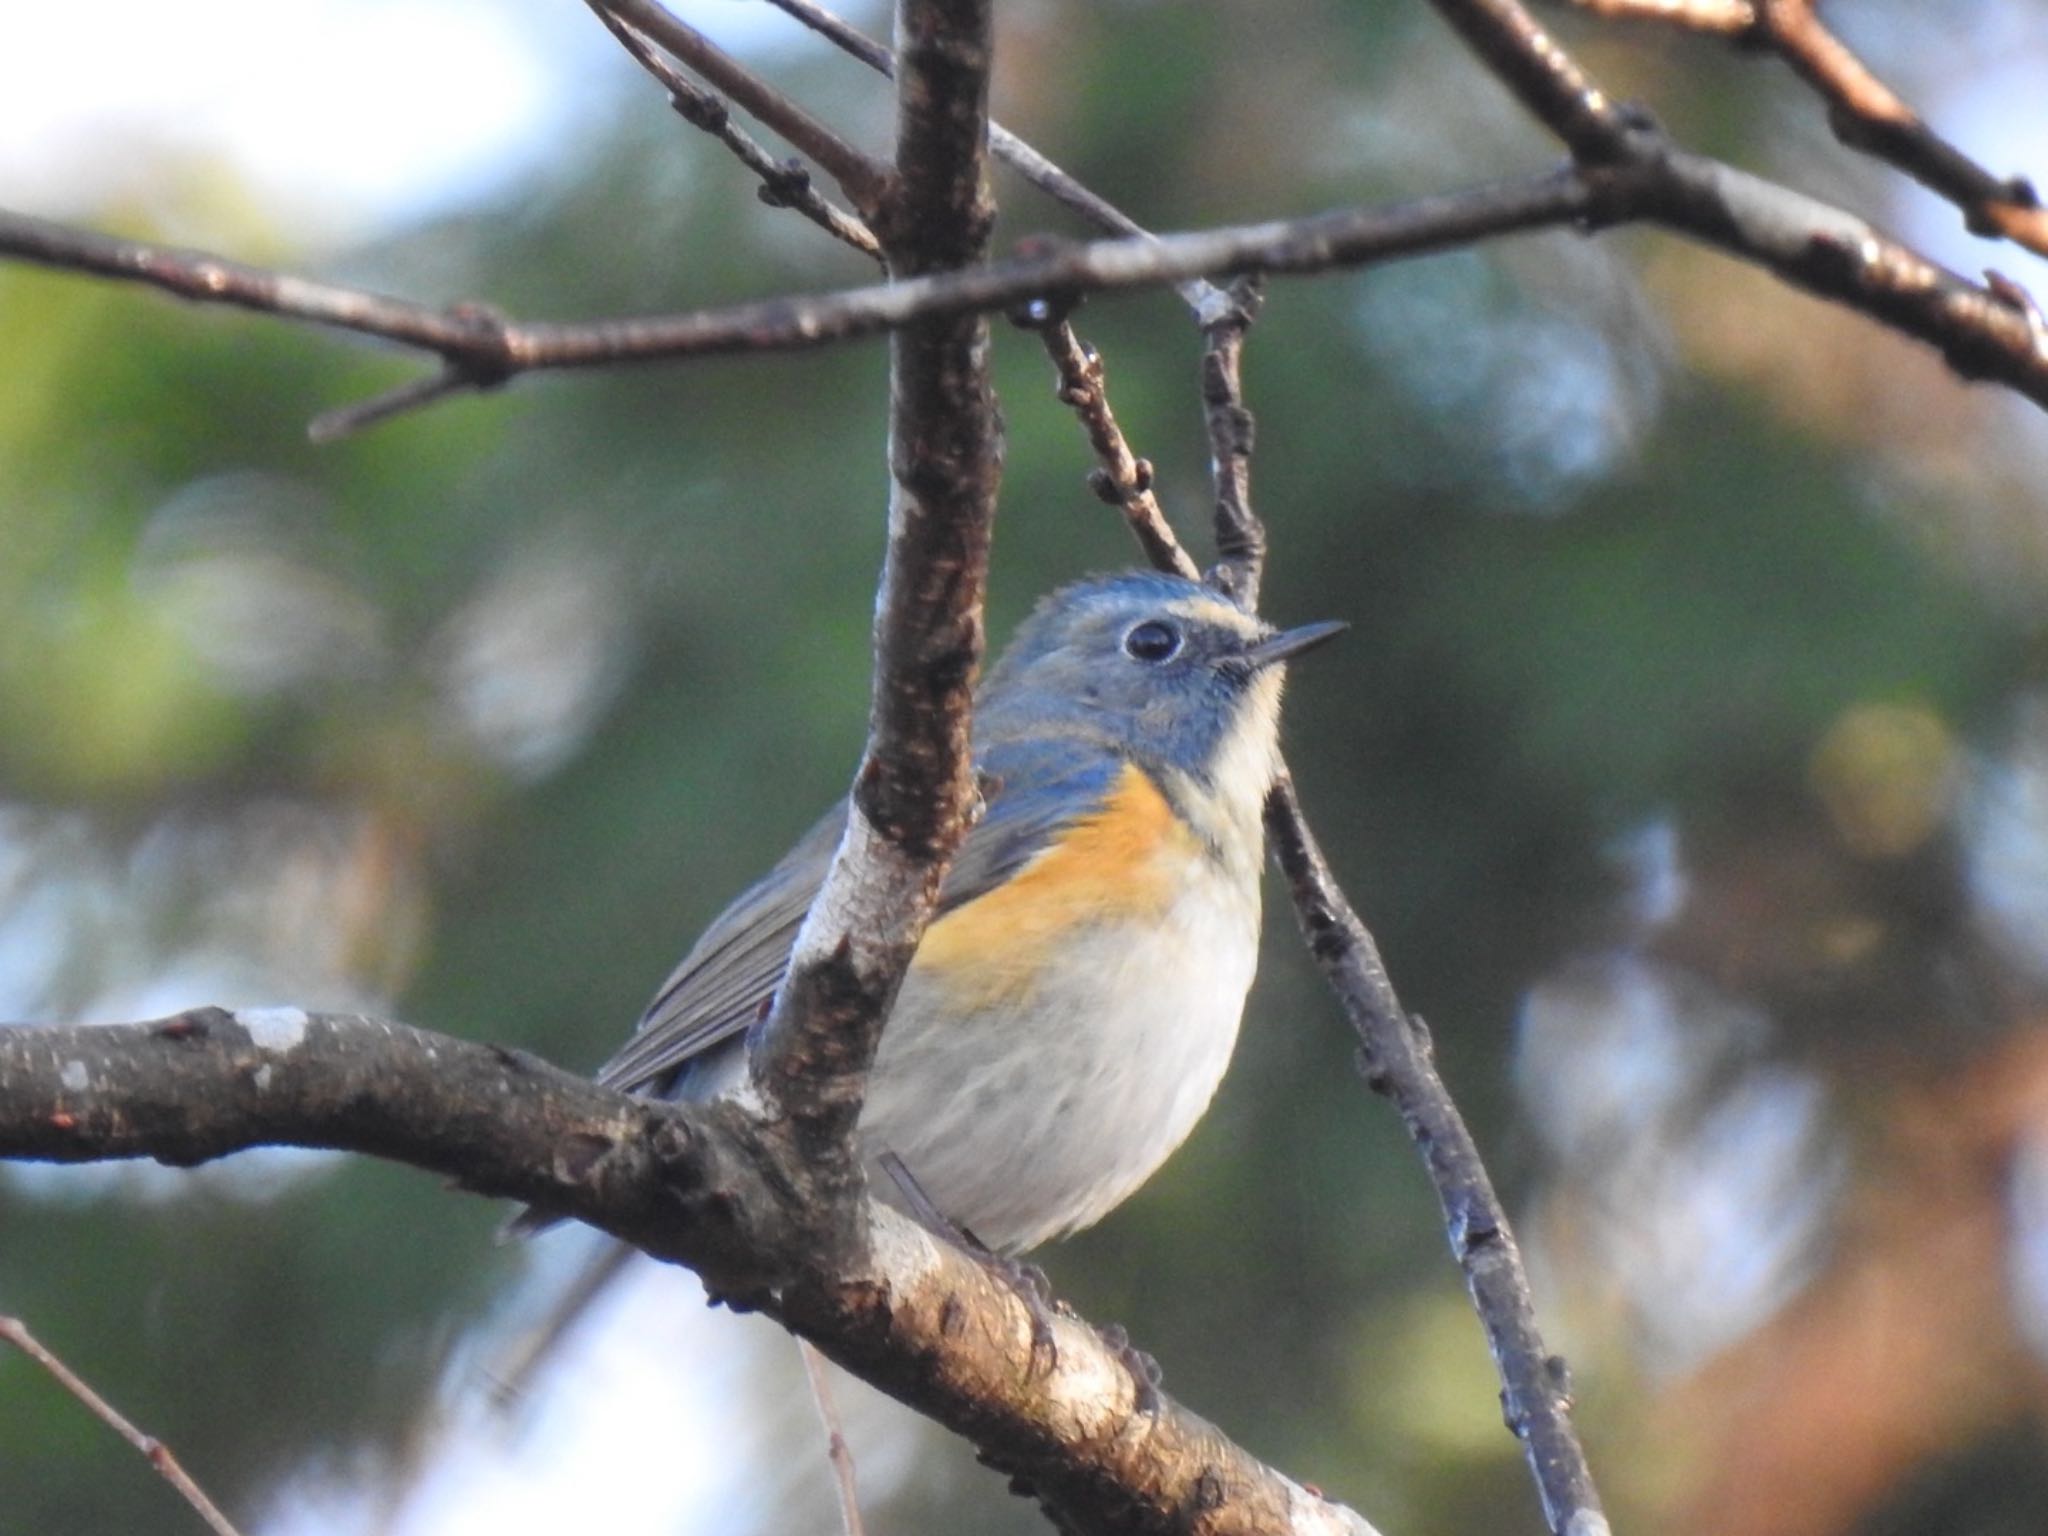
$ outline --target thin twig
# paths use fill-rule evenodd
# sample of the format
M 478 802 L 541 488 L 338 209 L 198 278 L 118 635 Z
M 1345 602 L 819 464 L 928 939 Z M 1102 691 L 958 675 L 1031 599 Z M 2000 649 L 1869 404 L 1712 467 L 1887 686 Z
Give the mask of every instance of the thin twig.
M 1749 0 L 1568 0 L 1579 8 L 1604 19 L 1641 20 L 1679 25 L 1691 30 L 1733 36 L 1747 32 L 1755 24 L 1755 14 Z
M 2031 183 L 2022 177 L 2000 178 L 1936 132 L 1822 22 L 1811 0 L 1571 0 L 1578 8 L 1604 18 L 1654 21 L 1726 39 L 1750 52 L 1760 46 L 1782 57 L 1827 103 L 1830 128 L 1842 144 L 1892 165 L 1959 208 L 1973 234 L 2007 238 L 2036 253 L 2048 255 L 2048 213 Z
M 828 1459 L 833 1471 L 839 1506 L 843 1536 L 866 1536 L 859 1501 L 855 1462 L 845 1436 L 829 1380 L 825 1358 L 809 1341 L 799 1338 L 797 1344 L 815 1406 L 827 1438 Z
M 778 90 L 655 0 L 591 0 L 648 37 L 732 101 L 821 167 L 862 216 L 871 223 L 888 190 L 892 174 L 884 163 L 859 150 L 790 97 Z
M 1117 235 L 1144 237 L 1148 230 L 999 122 L 990 120 L 990 151 L 1036 188 L 1075 211 L 1100 230 Z M 813 0 L 767 0 L 771 4 L 886 78 L 894 77 L 895 58 L 888 48 Z M 1175 285 L 1182 298 L 1202 318 L 1215 311 L 1220 291 L 1205 279 L 1192 278 Z
M 1830 127 L 1842 143 L 1888 162 L 1959 208 L 1973 234 L 2005 237 L 2038 254 L 2048 255 L 2048 214 L 2031 184 L 2022 178 L 1999 178 L 1935 132 L 1819 21 L 1810 0 L 1758 0 L 1757 17 L 1761 35 L 1828 102 Z
M 1230 307 L 1202 327 L 1201 392 L 1211 456 L 1211 475 L 1214 494 L 1213 525 L 1218 561 L 1210 580 L 1248 611 L 1257 611 L 1266 550 L 1266 533 L 1251 501 L 1250 472 L 1256 422 L 1243 397 L 1242 350 L 1263 298 L 1256 277 L 1245 277 L 1232 286 Z
M 194 302 L 223 304 L 370 335 L 477 365 L 490 361 L 509 374 L 523 366 L 504 345 L 504 320 L 477 306 L 433 307 L 373 292 L 306 279 L 204 253 L 114 237 L 0 209 L 0 254 L 51 268 L 140 283 Z
M 1558 1536 L 1604 1536 L 1607 1528 L 1584 1454 L 1571 1423 L 1562 1362 L 1548 1355 L 1537 1329 L 1531 1293 L 1505 1215 L 1458 1109 L 1431 1064 L 1420 1024 L 1402 1014 L 1371 937 L 1343 895 L 1303 816 L 1284 766 L 1266 804 L 1266 818 L 1305 939 L 1361 1041 L 1361 1058 L 1369 1085 L 1393 1097 L 1437 1191 L 1457 1257 L 1494 1356 L 1510 1430 L 1523 1441 L 1551 1529 Z M 1211 443 L 1218 564 L 1209 579 L 1249 611 L 1256 611 L 1268 539 L 1250 496 L 1252 417 L 1242 398 L 1242 347 L 1257 310 L 1256 290 L 1239 290 L 1237 318 L 1205 328 L 1203 399 Z M 1490 1245 L 1483 1251 L 1475 1235 L 1483 1230 Z
M 1206 270 L 1308 271 L 1460 245 L 1487 236 L 1585 218 L 1596 208 L 1590 188 L 1570 175 L 1553 175 L 1402 204 L 1339 211 L 1301 220 L 1088 244 L 1045 243 L 1033 257 L 820 295 L 801 295 L 688 314 L 565 324 L 511 321 L 485 306 L 464 303 L 444 309 L 298 278 L 210 255 L 124 240 L 0 209 L 0 253 L 51 267 L 141 283 L 185 298 L 272 313 L 411 345 L 437 354 L 478 385 L 494 384 L 520 371 L 597 366 L 719 353 L 807 348 L 898 328 L 929 316 L 1001 309 L 1051 293 L 1163 285 Z
M 1039 306 L 1020 314 L 1019 321 L 1039 334 L 1058 378 L 1058 399 L 1073 410 L 1088 437 L 1099 465 L 1089 476 L 1089 486 L 1102 501 L 1119 509 L 1144 555 L 1155 568 L 1199 580 L 1200 568 L 1179 542 L 1156 497 L 1152 463 L 1134 455 L 1109 405 L 1103 363 L 1095 348 L 1079 340 L 1070 323 Z
M 164 1443 L 136 1427 L 32 1335 L 21 1319 L 0 1315 L 0 1337 L 43 1368 L 67 1392 L 129 1444 L 178 1492 L 217 1536 L 240 1536 L 235 1526 L 195 1482 Z
M 1267 801 L 1266 818 L 1306 942 L 1359 1037 L 1367 1084 L 1393 1097 L 1437 1192 L 1457 1258 L 1494 1357 L 1508 1426 L 1523 1443 L 1551 1530 L 1558 1536 L 1606 1536 L 1608 1528 L 1585 1455 L 1571 1421 L 1562 1359 L 1548 1355 L 1536 1324 L 1533 1299 L 1505 1213 L 1458 1108 L 1432 1065 L 1423 1026 L 1403 1013 L 1372 939 L 1340 888 L 1301 812 L 1290 774 L 1283 766 Z M 1244 400 L 1241 371 L 1243 345 L 1260 306 L 1257 284 L 1249 279 L 1232 286 L 1233 312 L 1204 327 L 1202 394 L 1211 447 L 1218 563 L 1208 579 L 1249 611 L 1256 612 L 1267 545 L 1266 531 L 1249 494 L 1254 421 Z
M 1431 0 L 1436 10 L 1534 117 L 1550 128 L 1582 164 L 1602 164 L 1624 157 L 1632 118 L 1597 85 L 1516 0 Z
M 1604 1536 L 1609 1528 L 1571 1419 L 1569 1376 L 1562 1359 L 1548 1354 L 1537 1325 L 1521 1255 L 1473 1139 L 1434 1066 L 1427 1028 L 1402 1008 L 1371 935 L 1344 896 L 1301 812 L 1291 779 L 1284 772 L 1266 803 L 1267 824 L 1306 943 L 1338 998 L 1360 1043 L 1360 1066 L 1369 1086 L 1391 1099 L 1430 1170 L 1453 1250 L 1486 1333 L 1502 1385 L 1502 1404 L 1508 1428 L 1520 1439 L 1542 1497 L 1548 1528 L 1558 1536 Z
M 880 244 L 862 221 L 841 209 L 817 191 L 800 160 L 778 161 L 733 121 L 727 104 L 716 94 L 696 84 L 664 56 L 644 33 L 612 13 L 601 0 L 586 0 L 589 8 L 636 61 L 666 89 L 673 109 L 688 122 L 724 144 L 762 183 L 758 194 L 770 207 L 787 207 L 805 217 L 834 238 L 880 262 Z
M 422 408 L 449 396 L 503 383 L 505 379 L 495 379 L 486 384 L 467 376 L 461 369 L 444 365 L 439 371 L 407 382 L 360 402 L 323 412 L 312 419 L 307 428 L 308 439 L 315 444 L 329 444 L 413 410 Z

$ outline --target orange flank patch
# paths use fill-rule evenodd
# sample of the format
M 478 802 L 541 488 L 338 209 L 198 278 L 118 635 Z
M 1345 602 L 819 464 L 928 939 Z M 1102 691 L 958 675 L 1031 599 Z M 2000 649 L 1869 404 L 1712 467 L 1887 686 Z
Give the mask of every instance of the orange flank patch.
M 1199 856 L 1199 846 L 1148 775 L 1128 763 L 1098 812 L 1075 822 L 1004 884 L 943 916 L 926 931 L 913 968 L 955 990 L 972 993 L 961 1001 L 987 1004 L 1030 982 L 1051 949 L 1080 925 L 1153 917 L 1163 913 L 1178 891 L 1185 861 Z

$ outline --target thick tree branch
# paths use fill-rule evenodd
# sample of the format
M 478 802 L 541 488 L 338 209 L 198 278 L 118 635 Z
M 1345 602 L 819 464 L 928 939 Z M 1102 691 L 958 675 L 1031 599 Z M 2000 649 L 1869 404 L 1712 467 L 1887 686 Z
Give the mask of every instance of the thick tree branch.
M 982 610 L 1000 467 L 1000 426 L 989 376 L 987 323 L 978 312 L 922 316 L 895 333 L 891 351 L 889 540 L 874 626 L 875 669 L 868 745 L 852 791 L 846 834 L 794 945 L 790 969 L 751 1065 L 754 1083 L 789 1121 L 800 1157 L 853 1222 L 830 1234 L 836 1241 L 859 1242 L 861 1173 L 853 1135 L 882 1026 L 932 910 L 947 866 L 971 823 L 976 797 L 969 740 L 972 693 L 984 649 Z M 909 280 L 982 261 L 994 215 L 986 189 L 987 102 L 992 42 L 991 0 L 900 0 L 897 160 L 888 195 L 872 216 L 892 273 Z
M 679 1107 L 617 1095 L 525 1055 L 375 1019 L 271 1009 L 233 1013 L 207 1008 L 146 1025 L 0 1026 L 0 1157 L 70 1163 L 146 1156 L 183 1167 L 263 1144 L 328 1148 L 388 1158 L 443 1175 L 470 1189 L 548 1205 L 705 1274 L 714 1291 L 777 1316 L 851 1369 L 974 1442 L 990 1462 L 1028 1482 L 1068 1530 L 1105 1533 L 1372 1533 L 1364 1519 L 1273 1472 L 1171 1401 L 1145 1416 L 1122 1362 L 1080 1319 L 1056 1318 L 1057 1362 L 1033 1355 L 1031 1320 L 1019 1298 L 978 1263 L 884 1208 L 872 1211 L 875 1242 L 853 1262 L 839 1265 L 807 1245 L 811 1191 L 764 1157 L 756 1122 L 733 1105 Z M 781 1289 L 756 1289 L 773 1273 Z

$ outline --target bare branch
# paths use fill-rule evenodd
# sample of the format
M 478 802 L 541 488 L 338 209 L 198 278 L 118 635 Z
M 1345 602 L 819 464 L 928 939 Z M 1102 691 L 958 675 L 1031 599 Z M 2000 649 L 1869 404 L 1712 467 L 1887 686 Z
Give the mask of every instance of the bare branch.
M 1243 398 L 1242 355 L 1245 341 L 1262 301 L 1257 280 L 1244 277 L 1230 291 L 1231 304 L 1203 325 L 1201 393 L 1210 448 L 1214 495 L 1213 524 L 1218 563 L 1210 579 L 1250 612 L 1258 608 L 1266 549 L 1266 533 L 1250 499 L 1250 466 L 1254 443 L 1254 419 Z
M 770 4 L 825 38 L 846 53 L 887 78 L 894 79 L 895 59 L 888 47 L 829 10 L 808 0 L 767 0 Z
M 1596 207 L 1590 188 L 1577 177 L 1560 173 L 1397 204 L 1341 210 L 1308 218 L 1148 238 L 1077 244 L 1043 242 L 1032 256 L 982 267 L 815 295 L 800 295 L 692 313 L 569 324 L 510 321 L 479 305 L 442 309 L 296 278 L 214 257 L 81 231 L 25 215 L 0 211 L 0 255 L 152 285 L 185 298 L 255 309 L 388 339 L 436 353 L 466 371 L 496 380 L 526 370 L 589 367 L 720 353 L 808 348 L 892 330 L 926 317 L 998 310 L 1047 294 L 1159 286 L 1205 271 L 1307 272 L 1442 249 L 1495 235 L 1586 218 Z
M 2048 255 L 2048 214 L 2031 183 L 2023 178 L 2000 178 L 1937 133 L 1822 22 L 1811 0 L 1573 0 L 1580 8 L 1604 17 L 1653 20 L 1725 38 L 1747 49 L 1761 45 L 1782 57 L 1827 102 L 1830 127 L 1841 143 L 1894 166 L 1958 207 L 1973 234 L 2007 238 L 2038 254 Z
M 1056 1318 L 1057 1362 L 1033 1367 L 1032 1322 L 1021 1300 L 977 1262 L 884 1207 L 871 1212 L 875 1240 L 858 1262 L 837 1267 L 805 1241 L 816 1187 L 763 1143 L 764 1128 L 733 1105 L 678 1106 L 618 1095 L 526 1055 L 375 1019 L 274 1009 L 233 1013 L 207 1008 L 148 1024 L 0 1027 L 0 1157 L 72 1163 L 145 1156 L 184 1167 L 263 1144 L 331 1148 L 406 1162 L 483 1193 L 548 1205 L 704 1274 L 714 1291 L 763 1308 L 861 1376 L 974 1442 L 989 1462 L 1029 1483 L 1066 1528 L 1077 1532 L 1182 1532 L 1198 1514 L 1203 1532 L 1373 1536 L 1364 1519 L 1273 1472 L 1168 1399 L 1146 1416 L 1123 1363 L 1081 1319 Z
M 1583 164 L 1600 164 L 1622 157 L 1631 120 L 1583 71 L 1516 0 L 1432 0 L 1436 10 L 1536 118 L 1548 126 Z
M 763 183 L 758 194 L 769 206 L 791 208 L 843 243 L 880 262 L 880 245 L 865 224 L 818 193 L 800 161 L 778 161 L 734 122 L 724 100 L 690 80 L 655 48 L 650 38 L 615 15 L 599 0 L 586 0 L 591 10 L 636 61 L 666 89 L 673 109 L 688 122 L 724 144 Z
M 51 268 L 140 283 L 195 302 L 221 304 L 297 319 L 416 347 L 464 364 L 471 372 L 508 376 L 522 366 L 504 345 L 505 322 L 477 305 L 438 309 L 365 290 L 342 287 L 236 262 L 222 257 L 84 231 L 25 214 L 0 209 L 0 254 Z
M 1119 509 L 1148 562 L 1158 569 L 1199 581 L 1200 568 L 1180 543 L 1155 495 L 1153 465 L 1134 455 L 1109 405 L 1103 363 L 1096 350 L 1079 339 L 1068 321 L 1039 308 L 1026 307 L 1018 322 L 1039 333 L 1058 378 L 1058 398 L 1076 413 L 1099 464 L 1089 477 L 1090 487 L 1102 501 Z
M 1674 24 L 1693 30 L 1730 36 L 1736 36 L 1748 32 L 1755 22 L 1755 14 L 1749 0 L 1569 0 L 1581 9 L 1606 19 L 1642 20 Z
M 1663 141 L 1651 135 L 1642 151 L 1650 180 L 1634 212 L 1773 272 L 1788 283 L 1872 316 L 1899 332 L 1932 344 L 1964 379 L 1998 379 L 2041 405 L 2048 403 L 2048 340 L 2037 310 L 2018 285 L 2007 279 L 1981 285 L 1967 281 L 1841 210 L 1712 159 L 1658 147 Z
M 870 220 L 888 192 L 890 173 L 886 165 L 858 149 L 792 99 L 775 88 L 655 0 L 589 0 L 649 38 L 828 173 L 862 216 Z
M 1116 235 L 1145 236 L 1149 231 L 1010 130 L 992 119 L 989 127 L 991 152 L 1031 184 L 1079 214 L 1097 228 Z M 767 0 L 771 4 L 885 77 L 894 78 L 895 58 L 886 47 L 813 0 Z M 1220 292 L 1203 278 L 1191 278 L 1175 286 L 1200 319 L 1214 311 Z
M 426 407 L 452 395 L 484 387 L 495 387 L 503 379 L 481 386 L 458 369 L 445 364 L 438 372 L 412 380 L 366 400 L 319 414 L 308 423 L 307 436 L 315 444 L 330 444 L 403 414 Z
M 1392 204 L 1343 209 L 1296 220 L 1041 249 L 1027 258 L 880 285 L 674 315 L 567 325 L 511 322 L 473 304 L 445 310 L 295 278 L 205 255 L 115 239 L 0 210 L 0 255 L 148 284 L 182 296 L 264 311 L 390 339 L 439 354 L 473 383 L 491 384 L 519 371 L 589 367 L 723 353 L 802 349 L 890 330 L 927 316 L 1003 309 L 1039 297 L 1166 285 L 1200 273 L 1306 273 L 1414 256 L 1548 225 L 1652 221 L 1704 241 L 1935 347 L 1966 378 L 1995 380 L 2048 407 L 2048 344 L 2009 283 L 1983 287 L 1941 267 L 1844 211 L 1706 157 L 1679 152 L 1652 130 L 1638 130 L 1626 164 L 1561 172 Z
M 1551 1530 L 1559 1536 L 1605 1536 L 1607 1526 L 1585 1455 L 1570 1419 L 1563 1361 L 1547 1353 L 1536 1324 L 1532 1297 L 1509 1224 L 1460 1112 L 1433 1067 L 1422 1025 L 1401 1010 L 1372 938 L 1344 897 L 1301 812 L 1289 772 L 1283 767 L 1267 801 L 1266 818 L 1305 939 L 1361 1041 L 1361 1059 L 1369 1085 L 1392 1096 L 1437 1192 L 1456 1254 L 1495 1359 L 1509 1429 L 1523 1442 Z M 1236 311 L 1205 325 L 1202 392 L 1211 442 L 1218 563 L 1209 580 L 1256 612 L 1267 535 L 1249 495 L 1253 424 L 1242 390 L 1241 353 L 1260 300 L 1255 283 L 1243 279 L 1232 290 Z
M 10 1344 L 45 1370 L 67 1392 L 129 1444 L 178 1492 L 217 1536 L 240 1536 L 235 1526 L 196 1483 L 168 1447 L 155 1437 L 138 1429 L 50 1350 L 35 1339 L 21 1319 L 0 1315 L 0 1340 Z
M 1757 9 L 1760 35 L 1828 102 L 1830 127 L 1842 143 L 1891 164 L 1959 208 L 1973 234 L 2005 237 L 2036 253 L 2048 255 L 2048 216 L 2031 184 L 2021 178 L 2000 179 L 1935 132 L 1822 24 L 1808 0 L 1763 0 Z
M 842 1428 L 824 1357 L 809 1341 L 799 1340 L 799 1353 L 811 1393 L 827 1438 L 827 1454 L 839 1502 L 842 1536 L 866 1536 L 859 1501 L 856 1465 Z
M 982 610 L 1000 467 L 1000 428 L 988 366 L 989 329 L 981 313 L 956 311 L 920 316 L 896 332 L 891 347 L 889 540 L 874 624 L 875 669 L 867 749 L 850 798 L 846 833 L 792 950 L 789 973 L 750 1065 L 754 1083 L 787 1114 L 801 1155 L 854 1224 L 818 1234 L 823 1241 L 859 1244 L 862 1177 L 853 1135 L 882 1026 L 935 903 L 946 868 L 970 825 L 977 798 L 969 744 L 972 692 L 985 647 Z M 992 49 L 992 0 L 899 0 L 897 158 L 888 196 L 871 216 L 898 285 L 942 281 L 985 258 L 994 211 L 986 189 L 987 102 Z
M 1523 1446 L 1543 1499 L 1547 1524 L 1555 1536 L 1603 1536 L 1609 1528 L 1569 1414 L 1570 1389 L 1563 1361 L 1547 1353 L 1537 1326 L 1520 1252 L 1468 1129 L 1436 1071 L 1426 1027 L 1402 1008 L 1374 941 L 1342 893 L 1302 814 L 1291 780 L 1284 773 L 1267 804 L 1267 825 L 1306 941 L 1360 1041 L 1360 1064 L 1370 1087 L 1391 1099 L 1429 1168 L 1456 1257 L 1487 1335 L 1502 1384 L 1505 1421 Z

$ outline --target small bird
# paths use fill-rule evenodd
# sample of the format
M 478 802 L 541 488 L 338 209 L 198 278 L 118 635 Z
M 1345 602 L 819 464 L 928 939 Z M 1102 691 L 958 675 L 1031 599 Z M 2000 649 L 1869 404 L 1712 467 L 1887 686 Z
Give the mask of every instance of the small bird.
M 1132 1194 L 1186 1138 L 1210 1102 L 1230 1058 L 1257 960 L 1265 799 L 1280 766 L 1277 739 L 1283 663 L 1343 630 L 1341 622 L 1276 631 L 1210 588 L 1175 576 L 1133 571 L 1074 583 L 1045 597 L 980 687 L 972 746 L 987 808 L 961 847 L 881 1038 L 857 1132 L 875 1195 L 906 1209 L 914 1196 L 879 1166 L 891 1153 L 935 1212 L 996 1253 L 1010 1256 L 1092 1224 Z M 843 801 L 713 922 L 659 990 L 632 1038 L 598 1073 L 599 1083 L 628 1092 L 703 1100 L 744 1082 L 746 1032 L 768 1009 L 846 822 Z

